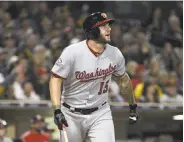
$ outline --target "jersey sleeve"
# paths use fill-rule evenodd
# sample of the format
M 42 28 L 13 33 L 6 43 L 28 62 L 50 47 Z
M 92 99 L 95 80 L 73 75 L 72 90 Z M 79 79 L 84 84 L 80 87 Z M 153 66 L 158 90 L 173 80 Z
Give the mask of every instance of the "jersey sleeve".
M 120 76 L 124 74 L 125 72 L 125 61 L 124 57 L 119 49 L 117 49 L 116 55 L 117 65 L 115 70 L 113 74 L 113 75 L 118 76 Z
M 66 78 L 67 78 L 68 75 L 71 69 L 72 63 L 72 54 L 68 48 L 66 47 L 63 51 L 60 56 L 55 63 L 51 71 L 54 75 L 59 77 Z

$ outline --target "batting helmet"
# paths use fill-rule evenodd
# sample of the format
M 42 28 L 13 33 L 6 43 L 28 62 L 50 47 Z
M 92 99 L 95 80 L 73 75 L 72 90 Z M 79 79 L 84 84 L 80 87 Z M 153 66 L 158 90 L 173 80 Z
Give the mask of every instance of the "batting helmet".
M 94 13 L 90 15 L 84 20 L 83 25 L 83 29 L 88 40 L 89 39 L 96 39 L 98 38 L 100 33 L 99 26 L 105 23 L 109 23 L 112 24 L 116 21 L 112 19 L 108 19 L 106 14 L 105 13 L 97 12 L 95 13 Z
M 6 128 L 7 126 L 7 122 L 4 120 L 0 118 L 0 128 Z

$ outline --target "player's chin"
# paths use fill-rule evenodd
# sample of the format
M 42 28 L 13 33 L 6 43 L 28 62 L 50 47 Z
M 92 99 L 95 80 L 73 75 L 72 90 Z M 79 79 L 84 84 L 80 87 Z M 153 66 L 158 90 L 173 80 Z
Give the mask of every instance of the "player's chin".
M 109 38 L 105 40 L 107 42 L 105 43 L 110 43 L 111 41 L 111 39 Z
M 111 42 L 110 34 L 109 36 L 105 36 L 105 40 L 109 42 L 110 40 Z
M 110 43 L 111 41 L 110 36 L 106 37 L 103 37 L 99 38 L 99 42 L 100 41 L 104 43 Z

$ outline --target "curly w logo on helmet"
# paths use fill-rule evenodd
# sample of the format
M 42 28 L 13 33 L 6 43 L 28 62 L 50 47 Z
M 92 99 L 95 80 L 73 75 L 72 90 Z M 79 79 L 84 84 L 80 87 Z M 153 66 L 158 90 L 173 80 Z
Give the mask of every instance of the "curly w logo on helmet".
M 101 13 L 101 15 L 103 18 L 107 18 L 107 17 L 106 13 Z

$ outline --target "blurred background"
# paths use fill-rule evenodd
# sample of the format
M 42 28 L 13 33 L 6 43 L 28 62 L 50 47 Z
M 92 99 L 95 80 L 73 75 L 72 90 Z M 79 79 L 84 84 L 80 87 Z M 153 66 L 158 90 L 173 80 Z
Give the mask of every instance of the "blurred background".
M 25 139 L 27 132 L 42 132 L 44 136 L 54 142 L 59 139 L 59 133 L 53 122 L 53 113 L 51 106 L 49 92 L 49 83 L 50 71 L 52 67 L 64 48 L 70 44 L 76 43 L 85 39 L 82 27 L 83 21 L 87 15 L 98 11 L 107 13 L 108 17 L 117 20 L 112 29 L 112 45 L 117 46 L 122 52 L 125 58 L 127 72 L 131 78 L 136 99 L 139 104 L 138 110 L 140 117 L 139 122 L 132 126 L 128 125 L 128 105 L 120 95 L 118 86 L 114 78 L 109 89 L 109 100 L 112 110 L 114 119 L 116 136 L 117 142 L 183 142 L 183 1 L 144 1 L 140 2 L 122 1 L 97 1 L 92 2 L 58 1 L 47 2 L 39 1 L 15 2 L 1 1 L 0 4 L 0 119 L 0 139 L 5 135 L 15 142 L 21 142 L 21 139 Z M 12 142 L 8 140 L 4 142 Z

